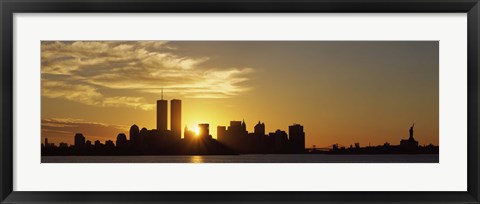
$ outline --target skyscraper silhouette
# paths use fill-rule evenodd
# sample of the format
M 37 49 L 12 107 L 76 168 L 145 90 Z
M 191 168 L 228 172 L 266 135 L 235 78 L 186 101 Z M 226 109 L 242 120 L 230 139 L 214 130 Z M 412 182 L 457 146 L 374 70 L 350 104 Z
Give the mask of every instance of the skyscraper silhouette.
M 181 100 L 176 99 L 172 99 L 174 100 L 171 100 L 171 113 L 170 111 L 171 118 L 170 120 L 171 124 L 171 128 L 170 128 L 174 136 L 174 138 L 180 140 L 181 138 Z
M 298 153 L 304 152 L 305 148 L 305 135 L 304 131 L 303 126 L 302 126 L 298 124 L 294 124 L 294 125 L 289 126 L 289 139 L 291 146 L 293 152 Z
M 132 144 L 132 146 L 137 147 L 139 147 L 141 143 L 140 136 L 140 132 L 139 127 L 135 124 L 133 125 L 132 125 L 129 132 L 130 140 Z
M 274 138 L 274 147 L 275 151 L 280 152 L 285 152 L 287 149 L 288 136 L 286 132 L 282 130 L 276 130 L 273 136 Z
M 225 137 L 227 133 L 226 131 L 226 127 L 224 126 L 217 126 L 217 138 L 220 142 L 224 142 L 224 143 L 226 142 L 226 138 Z
M 161 100 L 157 100 L 157 131 L 162 132 L 167 130 L 167 121 L 168 101 L 163 99 L 163 88 L 162 91 L 162 96 Z
M 202 139 L 210 137 L 209 136 L 209 124 L 205 124 L 207 123 L 203 124 L 198 124 L 199 130 L 199 137 L 202 138 Z
M 261 136 L 265 135 L 265 124 L 260 122 L 260 120 L 257 125 L 254 126 L 254 131 L 255 135 L 259 135 Z

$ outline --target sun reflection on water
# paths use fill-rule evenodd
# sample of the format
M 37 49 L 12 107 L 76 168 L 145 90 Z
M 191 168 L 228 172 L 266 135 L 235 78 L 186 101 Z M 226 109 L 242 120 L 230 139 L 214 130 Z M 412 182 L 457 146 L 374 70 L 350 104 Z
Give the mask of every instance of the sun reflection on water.
M 203 163 L 204 161 L 203 162 L 203 158 L 202 156 L 194 155 L 196 156 L 191 156 L 190 159 L 190 163 Z

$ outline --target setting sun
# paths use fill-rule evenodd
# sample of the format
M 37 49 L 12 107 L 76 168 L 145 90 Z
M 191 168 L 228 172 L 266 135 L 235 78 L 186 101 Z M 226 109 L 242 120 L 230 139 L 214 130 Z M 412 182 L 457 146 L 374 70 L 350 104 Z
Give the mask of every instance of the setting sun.
M 195 127 L 194 130 L 196 136 L 198 136 L 200 133 L 200 129 L 197 127 Z

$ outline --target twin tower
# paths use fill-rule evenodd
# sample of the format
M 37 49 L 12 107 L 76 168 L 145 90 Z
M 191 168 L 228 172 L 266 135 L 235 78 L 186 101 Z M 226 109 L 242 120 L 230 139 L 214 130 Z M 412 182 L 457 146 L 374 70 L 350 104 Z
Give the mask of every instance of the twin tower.
M 170 125 L 170 130 L 173 136 L 177 139 L 181 139 L 181 100 L 176 99 L 172 99 L 171 102 Z M 163 100 L 163 95 L 161 100 L 157 100 L 157 129 L 160 133 L 164 133 L 168 131 L 167 126 L 168 120 L 167 122 L 168 114 L 168 102 L 167 100 Z

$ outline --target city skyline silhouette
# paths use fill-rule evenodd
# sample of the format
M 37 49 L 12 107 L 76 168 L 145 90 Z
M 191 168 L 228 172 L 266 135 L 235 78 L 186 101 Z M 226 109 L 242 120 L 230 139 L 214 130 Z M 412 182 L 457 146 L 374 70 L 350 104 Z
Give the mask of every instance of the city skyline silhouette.
M 336 143 L 348 149 L 350 145 L 373 146 L 388 144 L 398 145 L 402 139 L 407 139 L 408 128 L 415 122 L 415 134 L 420 146 L 432 144 L 438 147 L 438 42 L 380 41 L 374 42 L 278 41 L 47 41 L 42 41 L 42 131 L 41 142 L 47 139 L 58 146 L 61 142 L 73 144 L 75 133 L 81 133 L 93 143 L 97 140 L 103 144 L 108 140 L 115 141 L 119 133 L 124 133 L 128 140 L 130 125 L 137 124 L 139 128 L 173 130 L 177 138 L 184 138 L 185 126 L 196 132 L 199 124 L 209 124 L 211 137 L 218 140 L 218 126 L 228 127 L 231 121 L 245 121 L 248 133 L 254 132 L 258 122 L 264 123 L 266 134 L 280 130 L 288 132 L 288 127 L 294 124 L 302 124 L 305 134 L 305 147 L 331 147 Z M 180 99 L 173 107 L 181 107 L 181 118 L 170 112 L 157 121 L 158 107 L 170 110 L 173 105 L 154 102 L 162 99 L 162 94 L 165 100 Z M 180 121 L 181 126 L 171 127 L 174 121 Z
M 198 124 L 198 131 L 194 132 L 185 127 L 183 138 L 180 132 L 182 113 L 182 100 L 176 99 L 170 100 L 170 127 L 167 126 L 168 120 L 168 100 L 164 100 L 163 89 L 161 99 L 157 100 L 156 115 L 157 128 L 149 130 L 145 126 L 141 128 L 135 124 L 131 126 L 128 135 L 124 133 L 119 133 L 115 141 L 108 140 L 103 143 L 98 140 L 92 141 L 79 132 L 74 135 L 74 145 L 62 142 L 57 146 L 53 143 L 49 143 L 46 137 L 42 146 L 42 156 L 68 156 L 72 155 L 83 156 L 110 156 L 114 155 L 123 156 L 150 155 L 227 155 L 250 154 L 439 154 L 438 145 L 419 146 L 418 141 L 414 137 L 414 129 L 415 123 L 410 127 L 408 140 L 401 139 L 399 146 L 386 142 L 382 145 L 372 146 L 361 146 L 358 142 L 348 148 L 337 143 L 328 148 L 324 147 L 317 148 L 314 144 L 312 148 L 306 148 L 304 127 L 300 124 L 293 124 L 288 127 L 288 132 L 278 129 L 274 132 L 265 132 L 265 124 L 259 121 L 254 128 L 254 132 L 248 132 L 245 121 L 230 121 L 230 126 L 217 126 L 217 139 L 214 139 L 210 133 L 210 125 L 206 123 Z

